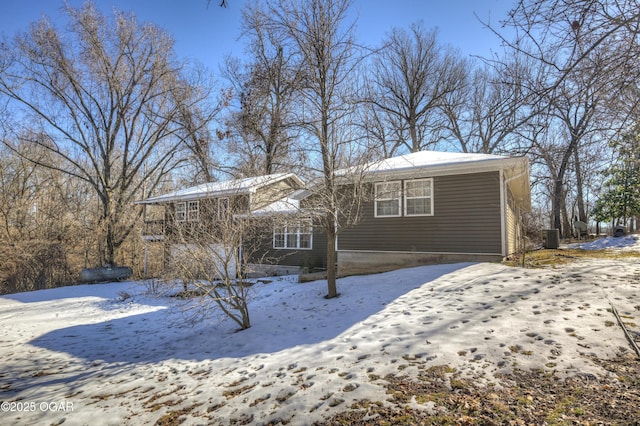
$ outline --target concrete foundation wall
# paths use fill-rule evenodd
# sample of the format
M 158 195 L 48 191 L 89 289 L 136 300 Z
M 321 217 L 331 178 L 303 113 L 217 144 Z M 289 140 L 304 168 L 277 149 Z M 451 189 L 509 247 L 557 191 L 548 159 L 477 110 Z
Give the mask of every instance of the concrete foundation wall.
M 342 250 L 338 252 L 338 273 L 340 276 L 364 274 L 383 272 L 408 267 L 434 264 L 468 262 L 475 262 L 498 261 L 502 260 L 501 254 L 435 253 L 405 252 L 377 252 L 355 251 L 346 251 Z
M 250 264 L 245 266 L 245 270 L 244 272 L 248 278 L 257 278 L 274 276 L 293 275 L 297 275 L 302 274 L 303 270 L 302 268 L 294 266 L 280 265 L 254 264 Z

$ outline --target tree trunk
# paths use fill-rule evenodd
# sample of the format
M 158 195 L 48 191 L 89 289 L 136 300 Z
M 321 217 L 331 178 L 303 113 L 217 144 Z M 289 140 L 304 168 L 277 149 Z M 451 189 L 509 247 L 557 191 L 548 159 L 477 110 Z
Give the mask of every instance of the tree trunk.
M 421 141 L 418 140 L 417 131 L 417 126 L 416 121 L 414 117 L 411 117 L 409 121 L 409 126 L 411 141 L 412 142 L 411 151 L 412 153 L 419 152 L 420 150 L 420 145 Z
M 326 231 L 327 241 L 327 277 L 328 293 L 326 296 L 327 300 L 338 296 L 336 283 L 337 269 L 336 263 L 337 259 L 336 240 L 335 224 L 333 214 L 328 212 L 326 221 L 327 227 Z
M 570 158 L 576 148 L 578 141 L 578 137 L 572 134 L 570 143 L 563 155 L 554 184 L 553 195 L 553 208 L 554 228 L 561 230 L 560 231 L 560 235 L 564 235 L 562 224 L 562 213 L 565 195 L 563 188 L 564 179 L 569 163 Z
M 574 161 L 575 165 L 577 198 L 578 216 L 579 220 L 587 223 L 587 217 L 584 198 L 583 183 L 583 179 L 581 170 L 581 166 L 580 157 L 578 151 L 578 146 L 576 146 L 574 150 Z
M 115 245 L 113 227 L 112 221 L 108 217 L 107 221 L 106 244 L 106 250 L 104 262 L 104 265 L 108 265 L 115 266 L 116 249 Z
M 112 211 L 112 207 L 113 201 L 111 193 L 108 189 L 102 196 L 102 216 L 105 247 L 101 266 L 110 265 L 115 266 L 116 248 L 114 230 L 114 219 Z M 109 172 L 107 170 L 107 177 Z
M 562 235 L 562 229 L 561 210 L 563 192 L 562 189 L 562 179 L 560 175 L 554 180 L 553 197 L 552 203 L 553 217 L 553 228 L 560 230 L 560 235 Z
M 566 192 L 564 192 L 562 200 L 562 209 L 561 207 L 562 215 L 562 229 L 564 230 L 564 234 L 561 233 L 562 236 L 566 238 L 571 238 L 571 230 L 572 230 L 569 212 L 568 212 L 567 208 L 566 197 Z

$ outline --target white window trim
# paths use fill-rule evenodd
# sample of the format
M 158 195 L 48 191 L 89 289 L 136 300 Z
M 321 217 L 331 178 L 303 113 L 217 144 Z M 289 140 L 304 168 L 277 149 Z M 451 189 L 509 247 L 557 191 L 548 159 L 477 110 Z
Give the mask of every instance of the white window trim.
M 374 217 L 377 218 L 400 217 L 402 214 L 402 181 L 391 181 L 381 182 L 375 183 L 374 206 Z M 391 201 L 397 198 L 378 198 L 378 187 L 391 184 L 399 184 L 399 191 L 397 200 L 398 206 L 398 213 L 391 215 L 378 215 L 378 201 Z
M 272 245 L 273 249 L 280 250 L 313 250 L 313 227 L 310 221 L 301 221 L 298 222 L 287 224 L 283 227 L 274 227 Z M 308 233 L 301 233 L 301 228 L 304 226 L 308 226 L 309 230 L 309 247 L 300 247 L 301 239 L 301 235 L 304 235 Z M 295 226 L 296 243 L 296 247 L 291 247 L 287 246 L 288 239 L 286 235 L 291 235 L 295 232 L 289 232 L 289 229 L 294 228 Z M 276 246 L 276 234 L 278 229 L 284 230 L 280 234 L 284 236 L 283 242 L 285 246 Z
M 419 179 L 405 180 L 403 185 L 404 205 L 404 215 L 407 217 L 433 216 L 434 216 L 434 185 L 433 178 L 425 178 L 423 179 Z M 430 196 L 412 197 L 408 197 L 407 184 L 410 182 L 423 182 L 425 181 L 430 182 Z M 430 213 L 412 214 L 407 213 L 407 200 L 412 199 L 427 199 L 428 197 L 430 204 Z
M 187 221 L 194 222 L 200 221 L 199 220 L 199 201 L 195 200 L 196 201 L 188 201 L 187 204 Z M 191 218 L 191 213 L 195 213 L 195 218 Z M 194 205 L 196 209 L 191 209 L 192 205 Z
M 186 222 L 187 218 L 187 207 L 186 202 L 179 202 L 177 203 L 176 204 L 175 210 L 176 218 L 176 222 Z M 180 212 L 179 207 L 183 208 Z
M 195 222 L 199 221 L 199 200 L 191 200 L 193 201 L 177 202 L 175 209 L 176 218 L 176 222 Z M 197 209 L 190 210 L 189 208 L 191 203 L 195 203 Z M 196 212 L 196 218 L 190 218 L 190 212 Z M 183 210 L 179 212 L 179 206 L 183 206 Z M 181 219 L 179 213 L 182 213 L 183 217 Z

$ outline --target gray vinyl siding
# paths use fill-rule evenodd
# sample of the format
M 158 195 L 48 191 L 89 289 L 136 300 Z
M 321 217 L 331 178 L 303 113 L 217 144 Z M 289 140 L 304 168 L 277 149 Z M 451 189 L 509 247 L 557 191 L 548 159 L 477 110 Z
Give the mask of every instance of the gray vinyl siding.
M 501 254 L 501 221 L 500 178 L 499 171 L 480 173 L 433 177 L 434 209 L 433 216 L 374 218 L 374 200 L 368 201 L 364 207 L 361 222 L 350 228 L 340 231 L 338 250 L 402 251 L 413 252 Z M 416 180 L 430 176 L 415 176 Z
M 308 268 L 326 268 L 326 234 L 314 226 L 313 233 L 312 248 L 303 250 L 289 249 L 273 249 L 273 229 L 265 229 L 261 243 L 261 248 L 255 252 L 251 260 L 255 263 L 263 263 Z

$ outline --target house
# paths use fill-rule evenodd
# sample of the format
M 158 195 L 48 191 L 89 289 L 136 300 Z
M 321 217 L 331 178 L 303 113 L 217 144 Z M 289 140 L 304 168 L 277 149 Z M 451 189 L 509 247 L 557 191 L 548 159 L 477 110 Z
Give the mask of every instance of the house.
M 343 275 L 387 270 L 419 264 L 467 261 L 489 261 L 500 260 L 518 251 L 522 242 L 522 214 L 530 209 L 529 164 L 527 158 L 496 155 L 422 151 L 371 163 L 361 172 L 364 197 L 358 222 L 339 231 L 336 242 L 339 274 Z M 304 191 L 304 182 L 292 174 L 278 174 L 203 185 L 143 200 L 142 204 L 163 204 L 173 213 L 173 221 L 185 222 L 202 220 L 201 204 L 207 202 L 218 209 L 209 208 L 208 216 L 227 209 L 233 203 L 236 216 L 255 220 L 278 217 L 279 221 L 270 221 L 260 236 L 254 236 L 252 241 L 259 249 L 252 252 L 251 263 L 271 263 L 292 271 L 298 268 L 326 268 L 326 238 L 314 218 L 310 191 Z M 337 178 L 348 176 L 349 169 L 337 171 Z
M 521 217 L 530 207 L 529 163 L 525 157 L 507 157 L 499 155 L 422 151 L 375 162 L 366 168 L 364 181 L 371 187 L 373 195 L 364 205 L 359 223 L 341 231 L 338 238 L 338 255 L 339 273 L 361 273 L 374 270 L 379 271 L 420 264 L 466 261 L 491 261 L 500 260 L 518 251 L 523 237 Z
M 159 207 L 154 214 L 145 214 L 146 218 L 142 236 L 146 242 L 145 261 L 145 272 L 148 261 L 147 256 L 149 244 L 157 243 L 163 246 L 162 252 L 167 260 L 182 255 L 194 244 L 200 240 L 207 240 L 207 245 L 218 239 L 218 251 L 223 259 L 241 252 L 240 244 L 232 241 L 233 237 L 229 224 L 238 219 L 251 217 L 268 218 L 277 214 L 292 217 L 299 209 L 299 201 L 295 197 L 304 188 L 304 182 L 293 173 L 281 173 L 219 182 L 207 183 L 152 197 L 136 202 L 146 208 Z M 264 220 L 269 233 L 273 231 L 272 221 Z M 284 243 L 285 248 L 293 243 L 289 240 Z M 301 242 L 302 249 L 306 249 L 306 242 Z M 292 247 L 284 251 L 294 251 Z

